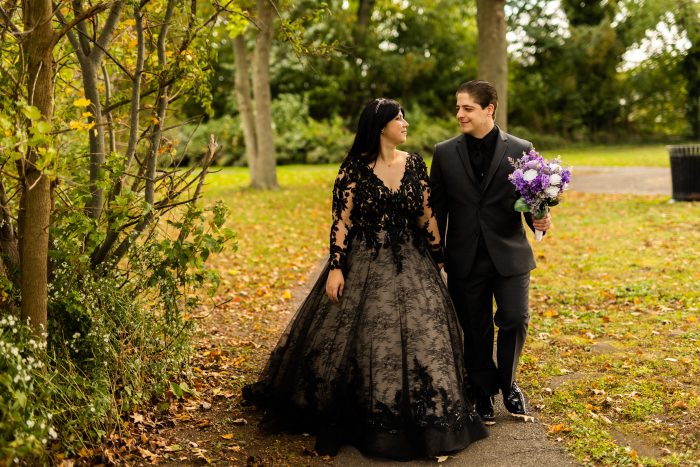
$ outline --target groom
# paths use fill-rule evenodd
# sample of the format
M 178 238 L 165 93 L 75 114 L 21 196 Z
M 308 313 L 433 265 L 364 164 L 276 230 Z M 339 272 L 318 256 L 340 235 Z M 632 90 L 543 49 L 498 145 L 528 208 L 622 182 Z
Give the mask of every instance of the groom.
M 490 82 L 474 80 L 461 84 L 456 93 L 456 116 L 463 134 L 435 145 L 431 171 L 432 202 L 445 248 L 449 290 L 464 332 L 466 368 L 477 411 L 485 423 L 494 424 L 493 396 L 501 390 L 506 409 L 513 415 L 523 416 L 527 413 L 523 394 L 515 381 L 516 368 L 526 337 L 529 319 L 528 304 L 530 271 L 535 268 L 534 257 L 523 226 L 521 214 L 513 209 L 518 195 L 507 176 L 514 170 L 507 158 L 518 158 L 533 147 L 531 143 L 503 132 L 494 123 L 498 102 L 496 90 Z M 534 221 L 528 212 L 524 218 L 530 228 L 545 231 L 550 227 L 550 217 Z M 496 364 L 493 360 L 494 322 L 498 328 Z M 493 315 L 493 299 L 498 307 Z

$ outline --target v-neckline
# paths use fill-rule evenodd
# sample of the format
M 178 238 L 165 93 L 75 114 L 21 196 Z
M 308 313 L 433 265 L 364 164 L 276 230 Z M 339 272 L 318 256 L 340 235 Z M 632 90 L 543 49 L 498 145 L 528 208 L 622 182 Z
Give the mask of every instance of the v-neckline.
M 406 175 L 408 170 L 408 166 L 410 155 L 410 153 L 407 153 L 404 163 L 404 169 L 401 177 L 399 181 L 399 184 L 395 190 L 391 189 L 382 178 L 377 175 L 373 167 L 368 167 L 373 176 L 378 180 L 383 187 L 393 195 L 398 194 L 403 186 Z

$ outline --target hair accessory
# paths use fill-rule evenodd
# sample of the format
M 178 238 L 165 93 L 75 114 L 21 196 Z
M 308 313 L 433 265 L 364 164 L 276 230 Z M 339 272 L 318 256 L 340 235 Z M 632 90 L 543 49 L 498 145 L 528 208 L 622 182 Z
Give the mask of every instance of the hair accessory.
M 377 103 L 375 109 L 375 113 L 377 113 L 379 108 L 387 99 L 383 98 L 379 98 L 377 101 Z

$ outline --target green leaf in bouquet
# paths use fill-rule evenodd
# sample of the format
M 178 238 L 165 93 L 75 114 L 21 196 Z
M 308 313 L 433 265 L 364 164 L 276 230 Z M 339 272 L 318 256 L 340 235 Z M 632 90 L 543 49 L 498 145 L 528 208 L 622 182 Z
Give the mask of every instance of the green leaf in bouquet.
M 521 197 L 515 202 L 514 207 L 515 211 L 520 212 L 530 212 L 530 208 L 529 207 L 523 198 Z

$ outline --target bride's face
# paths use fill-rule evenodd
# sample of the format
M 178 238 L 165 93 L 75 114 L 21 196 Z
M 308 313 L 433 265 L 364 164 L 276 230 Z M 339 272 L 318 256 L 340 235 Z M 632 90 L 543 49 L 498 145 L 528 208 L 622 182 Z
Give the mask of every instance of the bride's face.
M 382 131 L 381 138 L 392 144 L 398 145 L 405 142 L 407 135 L 407 130 L 409 123 L 405 120 L 402 112 L 399 112 L 396 117 L 387 124 Z

